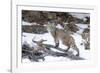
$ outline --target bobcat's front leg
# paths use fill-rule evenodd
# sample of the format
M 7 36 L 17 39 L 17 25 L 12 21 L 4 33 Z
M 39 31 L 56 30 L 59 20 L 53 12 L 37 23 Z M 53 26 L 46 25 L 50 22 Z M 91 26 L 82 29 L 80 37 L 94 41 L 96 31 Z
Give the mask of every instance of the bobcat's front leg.
M 67 52 L 69 51 L 70 47 L 69 45 L 66 51 L 65 49 L 66 53 Z
M 59 47 L 59 42 L 57 43 L 55 43 L 55 48 Z
M 59 41 L 56 37 L 56 39 L 54 39 L 55 43 L 55 48 L 59 47 Z

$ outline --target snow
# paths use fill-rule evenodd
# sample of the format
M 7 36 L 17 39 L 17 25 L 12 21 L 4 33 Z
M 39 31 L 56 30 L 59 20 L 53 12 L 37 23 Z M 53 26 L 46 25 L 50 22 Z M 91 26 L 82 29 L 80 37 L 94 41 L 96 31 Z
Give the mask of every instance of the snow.
M 76 32 L 80 34 L 85 30 L 83 29 L 88 28 L 88 24 L 75 24 L 78 26 L 79 30 L 79 31 Z
M 22 21 L 22 25 L 32 25 L 32 23 L 27 23 L 29 22 Z
M 89 17 L 91 15 L 88 13 L 76 13 L 78 12 L 74 13 L 76 12 L 71 12 L 70 14 L 75 17 L 79 18 L 80 19 L 84 19 L 85 17 Z
M 32 46 L 33 44 L 32 39 L 35 41 L 41 40 L 42 39 L 47 40 L 49 41 L 44 41 L 44 43 L 54 45 L 54 42 L 52 36 L 51 37 L 50 33 L 41 34 L 37 34 L 25 33 L 24 31 L 23 35 L 26 36 L 22 38 L 23 40 L 22 41 L 23 43 L 26 42 Z
M 58 59 L 58 57 L 46 56 L 45 59 L 46 59 L 45 62 L 52 62 L 65 61 L 69 61 L 70 59 L 63 57 L 59 57 Z
M 31 41 L 33 40 L 37 41 L 41 39 L 46 40 L 48 40 L 43 42 L 44 43 L 54 45 L 55 45 L 54 40 L 50 33 L 40 34 L 36 34 L 23 32 L 22 35 L 23 33 L 22 40 L 22 44 L 26 43 L 30 45 L 30 47 L 32 47 L 36 45 L 34 42 Z M 71 35 L 75 40 L 75 42 L 76 44 L 79 49 L 80 53 L 80 57 L 82 57 L 86 59 L 87 60 L 89 60 L 91 55 L 90 56 L 90 52 L 91 51 L 87 50 L 84 49 L 84 45 L 81 45 L 82 41 L 82 39 L 81 35 L 74 33 L 75 34 Z M 44 61 L 42 62 L 49 62 L 62 61 L 68 61 L 71 59 L 64 57 L 60 57 L 46 56 Z M 64 45 L 63 45 L 61 41 L 60 42 L 59 48 L 60 47 L 63 49 L 68 48 Z M 23 59 L 22 62 L 25 63 L 30 63 L 32 62 L 28 59 Z M 86 28 L 87 26 L 83 24 L 77 24 L 79 27 Z M 52 48 L 53 51 L 62 52 L 57 50 L 56 50 Z M 75 51 L 71 49 L 71 50 L 75 55 L 76 52 Z M 56 26 L 60 28 L 62 27 L 60 26 Z M 26 26 L 26 23 L 25 22 L 22 23 L 24 24 L 25 23 Z M 79 30 L 82 31 L 82 29 Z M 28 24 L 30 23 L 27 23 L 27 25 Z M 40 61 L 42 61 L 41 59 Z
M 76 24 L 78 27 L 83 28 L 83 29 L 89 27 L 87 25 L 89 24 Z
M 25 58 L 26 59 L 22 59 L 22 63 L 31 63 L 31 61 L 29 59 Z
M 30 23 L 23 21 L 22 20 L 22 25 L 38 25 L 34 22 L 35 23 Z

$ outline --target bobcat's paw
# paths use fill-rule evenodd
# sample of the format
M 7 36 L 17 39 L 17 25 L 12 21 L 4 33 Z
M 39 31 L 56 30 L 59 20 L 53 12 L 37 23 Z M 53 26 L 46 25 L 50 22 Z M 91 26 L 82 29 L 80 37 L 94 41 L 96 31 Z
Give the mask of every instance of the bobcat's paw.
M 76 54 L 76 56 L 79 56 L 79 54 Z
M 59 47 L 59 43 L 56 43 L 55 48 Z

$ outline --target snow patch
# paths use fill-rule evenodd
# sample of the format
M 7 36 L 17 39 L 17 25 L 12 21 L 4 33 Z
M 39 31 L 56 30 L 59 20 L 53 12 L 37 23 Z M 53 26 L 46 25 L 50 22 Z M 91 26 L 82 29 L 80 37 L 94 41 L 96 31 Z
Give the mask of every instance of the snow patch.
M 68 61 L 71 60 L 65 57 L 58 57 L 46 56 L 45 58 L 45 62 L 53 62 L 64 61 Z
M 91 15 L 88 13 L 77 13 L 74 12 L 70 13 L 71 15 L 80 19 L 84 19 L 85 17 L 89 17 Z

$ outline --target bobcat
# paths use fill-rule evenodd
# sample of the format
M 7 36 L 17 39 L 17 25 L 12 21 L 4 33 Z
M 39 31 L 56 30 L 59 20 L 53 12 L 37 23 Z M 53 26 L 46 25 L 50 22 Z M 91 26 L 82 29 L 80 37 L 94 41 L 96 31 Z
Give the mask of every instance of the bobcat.
M 63 44 L 64 45 L 68 47 L 66 51 L 67 52 L 70 48 L 74 49 L 77 53 L 76 56 L 79 56 L 79 50 L 76 45 L 75 42 L 74 38 L 71 36 L 69 32 L 65 31 L 63 30 L 65 29 L 61 29 L 57 28 L 54 24 L 48 24 L 47 27 L 47 29 L 51 34 L 54 39 L 55 45 L 55 47 L 58 47 L 59 45 L 59 40 L 61 40 Z

